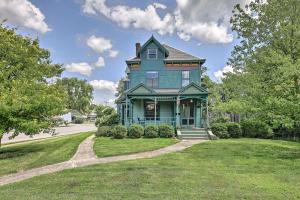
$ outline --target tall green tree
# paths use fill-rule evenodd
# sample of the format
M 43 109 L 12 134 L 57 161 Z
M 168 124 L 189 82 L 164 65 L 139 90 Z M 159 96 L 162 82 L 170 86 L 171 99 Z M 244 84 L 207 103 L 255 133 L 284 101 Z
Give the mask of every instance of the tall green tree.
M 93 98 L 93 87 L 85 80 L 81 80 L 77 78 L 64 78 L 58 81 L 59 84 L 63 85 L 67 92 L 68 96 L 67 108 L 72 110 L 76 110 L 82 113 L 86 113 L 90 111 L 91 106 Z
M 51 84 L 47 81 L 54 77 L 59 77 L 63 70 L 61 65 L 51 63 L 50 56 L 50 52 L 40 47 L 38 39 L 33 39 L 16 34 L 15 29 L 9 29 L 0 24 L 0 145 L 3 134 L 10 132 L 15 136 L 22 132 L 28 135 L 39 133 L 42 129 L 47 128 L 50 124 L 50 120 L 52 116 L 60 114 L 64 111 L 65 107 L 66 94 L 64 88 L 57 84 Z
M 102 105 L 98 105 L 95 110 L 97 115 L 97 118 L 95 124 L 97 126 L 109 126 L 118 124 L 118 117 L 117 113 L 115 109 L 109 106 Z
M 225 104 L 227 108 L 234 102 L 239 102 L 247 110 L 247 114 L 253 117 L 261 119 L 271 124 L 275 127 L 281 125 L 290 126 L 296 121 L 300 121 L 300 35 L 300 0 L 256 0 L 243 9 L 240 5 L 235 5 L 233 16 L 231 20 L 232 28 L 237 34 L 240 40 L 240 44 L 235 47 L 229 60 L 229 64 L 235 69 L 235 74 L 229 74 L 223 81 L 223 85 L 227 98 Z

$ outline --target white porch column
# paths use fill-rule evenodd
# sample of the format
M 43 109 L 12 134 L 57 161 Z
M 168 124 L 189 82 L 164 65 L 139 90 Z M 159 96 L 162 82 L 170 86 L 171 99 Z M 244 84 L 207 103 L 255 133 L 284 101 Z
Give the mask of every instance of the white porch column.
M 208 97 L 206 100 L 206 128 L 209 128 L 209 116 L 208 103 Z
M 180 112 L 179 114 L 180 110 L 179 112 L 180 108 L 179 109 L 180 105 L 180 96 L 177 96 L 176 105 L 176 127 L 180 127 Z
M 154 117 L 155 123 L 156 126 L 156 117 L 157 113 L 156 108 L 157 101 L 156 96 L 154 100 L 155 100 L 155 104 L 154 102 L 155 106 L 154 104 L 155 114 L 154 112 L 155 115 Z

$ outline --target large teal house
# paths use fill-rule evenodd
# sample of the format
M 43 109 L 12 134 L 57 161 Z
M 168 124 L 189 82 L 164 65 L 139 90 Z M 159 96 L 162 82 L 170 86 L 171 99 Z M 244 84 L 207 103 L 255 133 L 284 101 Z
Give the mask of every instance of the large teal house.
M 208 122 L 207 118 L 208 114 L 208 92 L 201 84 L 202 69 L 205 59 L 199 58 L 177 49 L 166 44 L 162 44 L 152 36 L 145 44 L 136 43 L 136 55 L 132 58 L 126 61 L 127 66 L 125 84 L 125 94 L 123 99 L 117 105 L 120 122 L 127 126 L 133 123 L 145 125 L 150 124 L 170 124 L 177 128 L 208 128 Z

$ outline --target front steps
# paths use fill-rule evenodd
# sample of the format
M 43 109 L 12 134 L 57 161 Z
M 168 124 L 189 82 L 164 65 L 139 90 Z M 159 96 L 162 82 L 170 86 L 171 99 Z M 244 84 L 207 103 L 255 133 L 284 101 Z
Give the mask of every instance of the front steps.
M 179 129 L 177 130 L 177 134 L 179 139 L 199 139 L 208 140 L 210 139 L 208 133 L 206 129 L 202 128 L 191 128 L 189 129 Z

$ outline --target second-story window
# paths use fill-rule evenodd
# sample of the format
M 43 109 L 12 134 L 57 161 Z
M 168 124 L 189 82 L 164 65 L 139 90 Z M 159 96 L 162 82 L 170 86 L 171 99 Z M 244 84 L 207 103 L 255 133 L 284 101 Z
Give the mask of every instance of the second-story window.
M 182 87 L 183 87 L 187 86 L 190 82 L 190 71 L 182 71 Z
M 151 88 L 158 88 L 158 72 L 156 71 L 149 71 L 147 72 L 146 73 L 146 85 Z
M 157 49 L 148 49 L 148 51 L 147 58 L 150 59 L 157 59 Z

